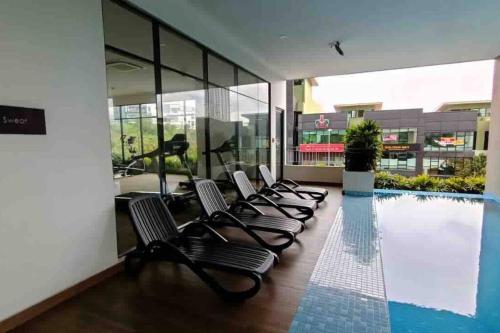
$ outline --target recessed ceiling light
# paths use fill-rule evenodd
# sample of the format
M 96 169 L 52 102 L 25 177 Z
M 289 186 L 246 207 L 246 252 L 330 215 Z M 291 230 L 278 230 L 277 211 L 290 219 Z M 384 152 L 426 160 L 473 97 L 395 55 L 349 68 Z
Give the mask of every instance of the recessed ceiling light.
M 288 36 L 286 35 L 281 35 L 279 38 L 282 40 L 287 40 L 288 38 Z

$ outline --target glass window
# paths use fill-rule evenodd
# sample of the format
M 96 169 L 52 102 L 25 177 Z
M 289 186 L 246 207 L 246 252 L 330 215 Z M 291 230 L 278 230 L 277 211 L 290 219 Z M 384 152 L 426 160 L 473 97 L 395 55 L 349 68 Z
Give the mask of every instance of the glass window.
M 269 103 L 269 92 L 268 87 L 269 89 L 269 84 L 266 82 L 259 79 L 258 84 L 258 99 L 261 101 L 265 103 Z
M 186 168 L 188 167 L 193 175 L 205 176 L 206 174 L 204 151 L 205 151 L 205 141 L 202 133 L 198 133 L 199 127 L 204 128 L 205 110 L 205 94 L 204 85 L 202 81 L 178 73 L 173 71 L 164 69 L 162 72 L 162 84 L 163 90 L 162 101 L 164 128 L 164 139 L 168 141 L 178 134 L 183 134 L 190 146 L 185 154 L 187 165 L 186 167 L 177 156 L 170 156 L 165 158 L 166 172 L 170 174 L 169 186 L 174 189 L 178 186 L 180 181 L 187 181 Z
M 260 165 L 264 164 L 270 167 L 269 154 L 270 147 L 269 136 L 269 127 L 268 117 L 269 113 L 268 111 L 269 105 L 266 103 L 258 102 L 259 110 L 256 127 L 257 127 L 257 141 L 256 145 L 258 152 L 257 160 L 257 164 Z
M 239 93 L 257 100 L 259 100 L 259 79 L 247 72 L 241 69 L 238 69 L 238 93 Z
M 232 90 L 236 90 L 235 74 L 235 70 L 233 65 L 213 55 L 209 54 L 208 57 L 208 81 L 213 84 L 232 89 Z
M 379 165 L 380 169 L 384 170 L 403 171 L 416 171 L 416 153 L 399 153 L 383 152 L 382 156 L 380 160 Z
M 139 118 L 140 116 L 140 105 L 125 105 L 121 107 L 122 117 L 123 118 Z
M 112 98 L 108 101 L 109 103 L 110 126 L 111 134 L 111 139 L 112 157 L 113 165 L 116 165 L 125 163 L 124 157 L 123 144 L 122 132 L 121 127 L 121 123 L 120 108 L 112 106 Z
M 191 75 L 201 79 L 203 78 L 203 61 L 202 50 L 195 44 L 173 33 L 161 28 L 160 33 L 161 63 L 172 68 Z
M 239 123 L 239 132 L 241 136 L 241 142 L 240 153 L 241 159 L 245 164 L 245 171 L 250 179 L 257 179 L 257 166 L 258 160 L 257 156 L 261 156 L 258 150 L 258 141 L 260 140 L 258 130 L 262 127 L 258 122 L 261 120 L 259 116 L 259 102 L 253 99 L 243 95 L 238 95 L 238 109 L 240 122 Z
M 211 165 L 207 166 L 207 151 L 218 147 L 230 139 L 232 149 L 228 152 L 234 168 L 244 170 L 254 180 L 257 176 L 257 165 L 261 163 L 268 164 L 269 148 L 269 84 L 250 73 L 223 59 L 210 53 L 204 59 L 202 47 L 164 27 L 159 28 L 159 45 L 153 46 L 153 20 L 130 11 L 116 1 L 102 0 L 109 107 L 110 131 L 115 179 L 123 192 L 148 191 L 157 192 L 166 188 L 160 188 L 160 180 L 166 180 L 170 191 L 178 192 L 186 189 L 179 182 L 186 179 L 187 170 L 200 177 L 218 178 L 224 169 L 216 156 L 210 155 Z M 186 166 L 175 156 L 165 158 L 166 169 L 159 171 L 159 166 L 164 157 L 158 150 L 159 135 L 158 131 L 158 121 L 162 122 L 164 139 L 168 141 L 176 134 L 183 134 L 189 144 Z M 161 70 L 161 95 L 156 95 L 154 50 L 160 50 Z M 151 152 L 157 153 L 157 157 L 139 156 Z M 119 253 L 128 249 L 119 244 Z M 210 82 L 208 90 L 205 79 Z M 206 64 L 208 73 L 204 71 Z
M 444 133 L 436 132 L 429 132 L 425 134 L 424 151 L 469 151 L 473 150 L 474 140 L 474 132 L 448 132 Z
M 152 25 L 151 21 L 135 14 L 131 12 L 119 5 L 108 0 L 102 2 L 103 10 L 103 14 L 104 34 L 105 44 L 128 52 L 141 57 L 153 61 L 153 55 Z

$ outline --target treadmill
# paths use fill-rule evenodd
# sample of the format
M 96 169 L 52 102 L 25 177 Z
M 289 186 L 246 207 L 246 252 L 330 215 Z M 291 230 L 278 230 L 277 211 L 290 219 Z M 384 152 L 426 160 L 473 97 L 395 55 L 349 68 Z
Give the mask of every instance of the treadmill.
M 218 147 L 214 149 L 210 150 L 210 153 L 214 153 L 217 157 L 219 163 L 223 168 L 226 179 L 216 179 L 214 180 L 218 186 L 223 192 L 227 189 L 235 189 L 235 188 L 232 176 L 232 172 L 242 170 L 244 166 L 248 165 L 243 161 L 238 161 L 234 153 L 238 148 L 237 138 L 238 137 L 234 136 L 229 139 L 225 141 Z M 225 160 L 223 154 L 226 153 L 231 153 L 232 161 Z
M 151 152 L 140 155 L 134 157 L 135 160 L 147 158 L 153 158 L 161 155 L 165 158 L 176 156 L 180 158 L 184 166 L 188 166 L 185 157 L 185 153 L 189 147 L 189 144 L 186 140 L 185 134 L 175 134 L 170 141 L 164 141 L 164 150 L 162 155 L 159 148 Z M 189 201 L 196 198 L 196 193 L 192 190 L 181 192 L 174 192 L 169 189 L 165 180 L 166 192 L 162 197 L 162 198 L 171 209 L 178 209 L 186 206 Z M 114 197 L 117 207 L 127 209 L 129 201 L 134 198 L 145 195 L 153 195 L 160 196 L 161 192 L 136 191 L 123 193 Z M 188 176 L 190 183 L 193 179 L 189 169 Z M 178 187 L 182 187 L 180 183 Z

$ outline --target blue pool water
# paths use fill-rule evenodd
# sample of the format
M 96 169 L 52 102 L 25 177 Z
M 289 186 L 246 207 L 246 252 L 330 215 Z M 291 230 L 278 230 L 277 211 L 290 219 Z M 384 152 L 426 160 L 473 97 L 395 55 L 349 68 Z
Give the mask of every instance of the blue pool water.
M 500 332 L 500 204 L 492 201 L 472 198 L 406 194 L 388 194 L 378 193 L 375 198 L 375 207 L 380 241 L 383 270 L 391 331 L 395 333 L 404 332 Z

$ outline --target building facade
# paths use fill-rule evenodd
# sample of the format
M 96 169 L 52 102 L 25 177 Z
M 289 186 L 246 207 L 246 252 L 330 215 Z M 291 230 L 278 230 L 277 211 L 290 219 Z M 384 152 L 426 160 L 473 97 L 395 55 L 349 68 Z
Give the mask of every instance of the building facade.
M 429 113 L 425 113 L 420 109 L 377 110 L 372 108 L 368 110 L 362 110 L 361 106 L 352 110 L 319 114 L 298 114 L 296 132 L 298 145 L 288 153 L 289 162 L 297 164 L 313 164 L 339 166 L 343 165 L 344 155 L 344 137 L 347 129 L 357 124 L 363 120 L 373 120 L 379 124 L 383 132 L 381 139 L 383 144 L 383 153 L 379 163 L 379 169 L 408 176 L 412 176 L 424 173 L 437 176 L 448 176 L 458 174 L 467 163 L 471 163 L 474 156 L 481 153 L 485 153 L 488 147 L 489 104 L 481 108 L 463 108 Z

